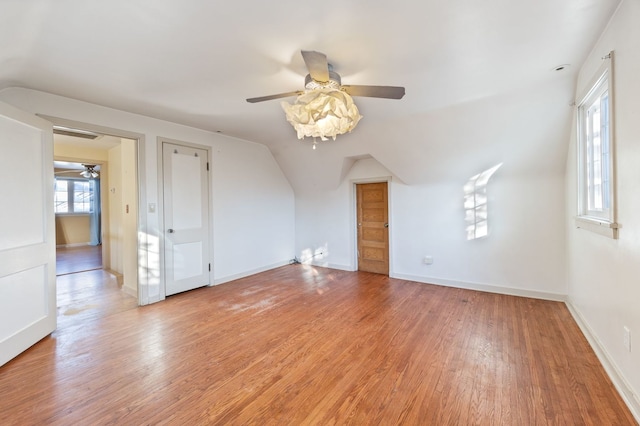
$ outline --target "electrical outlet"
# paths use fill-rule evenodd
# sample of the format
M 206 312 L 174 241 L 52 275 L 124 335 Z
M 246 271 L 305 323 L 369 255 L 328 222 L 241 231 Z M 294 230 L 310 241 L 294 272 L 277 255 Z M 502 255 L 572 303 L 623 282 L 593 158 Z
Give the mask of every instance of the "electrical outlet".
M 630 331 L 628 327 L 624 326 L 623 329 L 623 344 L 626 349 L 630 352 L 631 352 L 631 340 Z
M 424 264 L 429 265 L 433 264 L 433 257 L 431 256 L 424 256 L 423 261 Z

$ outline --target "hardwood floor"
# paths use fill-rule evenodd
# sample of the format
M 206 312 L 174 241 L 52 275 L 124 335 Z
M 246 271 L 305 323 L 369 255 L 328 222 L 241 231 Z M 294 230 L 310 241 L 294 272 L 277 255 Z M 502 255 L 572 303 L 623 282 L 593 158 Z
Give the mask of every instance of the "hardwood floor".
M 64 330 L 68 327 L 81 326 L 94 319 L 111 315 L 137 307 L 137 298 L 128 295 L 122 291 L 121 284 L 115 275 L 102 269 L 102 246 L 95 246 L 85 245 L 71 248 L 59 247 L 56 251 L 56 274 L 58 321 L 58 329 Z
M 56 250 L 56 273 L 58 276 L 72 273 L 98 269 L 102 269 L 102 246 L 83 245 L 75 247 L 58 247 Z
M 89 321 L 116 314 L 128 310 L 137 308 L 138 304 L 137 299 L 123 292 L 117 277 L 107 271 L 98 269 L 58 276 L 56 280 L 57 291 L 58 325 L 58 330 L 65 330 L 69 327 L 84 326 Z
M 381 275 L 291 265 L 222 285 L 183 293 L 156 304 L 98 317 L 61 328 L 0 369 L 0 423 L 14 425 L 37 424 L 71 425 L 118 424 L 134 425 L 151 424 L 266 424 L 547 425 L 636 425 L 563 303 L 447 288 L 388 278 Z

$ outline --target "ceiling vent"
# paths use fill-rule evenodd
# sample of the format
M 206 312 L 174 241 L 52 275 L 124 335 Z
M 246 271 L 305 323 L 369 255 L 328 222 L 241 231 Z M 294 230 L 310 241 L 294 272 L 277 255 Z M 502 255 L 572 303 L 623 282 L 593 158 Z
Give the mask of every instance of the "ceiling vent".
M 71 128 L 59 126 L 54 126 L 53 131 L 54 134 L 69 136 L 82 138 L 86 139 L 90 139 L 92 140 L 98 138 L 100 135 L 89 131 Z

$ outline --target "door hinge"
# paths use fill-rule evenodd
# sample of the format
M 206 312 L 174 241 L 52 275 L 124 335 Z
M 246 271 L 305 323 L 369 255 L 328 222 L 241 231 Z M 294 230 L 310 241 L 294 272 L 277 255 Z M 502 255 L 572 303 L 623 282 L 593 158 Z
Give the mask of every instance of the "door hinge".
M 211 263 L 209 263 L 208 266 L 208 270 L 211 271 Z
M 206 170 L 209 171 L 209 162 L 207 162 L 206 165 Z

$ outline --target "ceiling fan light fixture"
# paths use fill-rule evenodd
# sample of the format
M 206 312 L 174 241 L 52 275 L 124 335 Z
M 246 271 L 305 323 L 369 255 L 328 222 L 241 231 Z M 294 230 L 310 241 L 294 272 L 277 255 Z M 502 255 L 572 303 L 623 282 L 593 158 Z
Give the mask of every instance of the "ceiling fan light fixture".
M 322 88 L 314 90 L 308 90 L 297 98 L 293 105 L 282 101 L 281 106 L 285 112 L 287 121 L 296 129 L 298 140 L 307 137 L 319 138 L 325 142 L 329 137 L 335 140 L 337 135 L 351 132 L 356 126 L 362 117 L 359 113 L 358 109 L 350 95 L 341 90 L 330 88 Z
M 98 178 L 99 174 L 95 169 L 96 165 L 82 165 L 86 168 L 79 174 L 85 178 L 89 179 L 93 179 Z
M 329 63 L 329 69 L 328 73 L 329 77 L 328 81 L 322 82 L 317 81 L 311 77 L 309 73 L 305 78 L 305 90 L 328 89 L 341 89 L 341 78 L 339 74 L 331 70 L 332 67 Z

